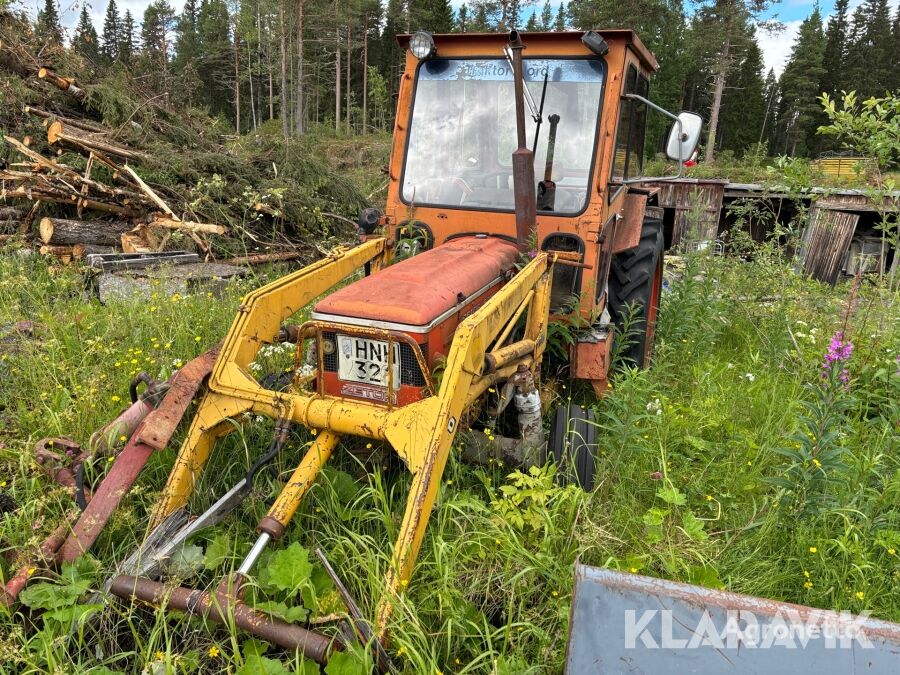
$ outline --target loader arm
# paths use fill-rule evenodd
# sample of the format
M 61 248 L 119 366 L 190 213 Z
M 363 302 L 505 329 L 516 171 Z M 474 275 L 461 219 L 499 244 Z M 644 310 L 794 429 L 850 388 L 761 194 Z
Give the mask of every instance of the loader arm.
M 378 612 L 378 636 L 384 639 L 396 595 L 410 579 L 462 415 L 491 385 L 524 371 L 537 372 L 545 347 L 554 254 L 540 253 L 458 326 L 454 334 L 439 391 L 419 401 L 398 407 L 389 398 L 386 402 L 362 401 L 316 391 L 275 392 L 261 387 L 248 369 L 262 345 L 276 341 L 282 322 L 365 264 L 384 265 L 389 254 L 385 238 L 376 238 L 349 250 L 343 250 L 247 295 L 226 339 L 210 379 L 209 390 L 199 407 L 154 515 L 157 524 L 186 503 L 217 439 L 236 426 L 233 418 L 247 411 L 304 425 L 317 435 L 267 515 L 259 523 L 260 538 L 238 572 L 245 575 L 267 542 L 282 536 L 294 512 L 343 435 L 352 435 L 387 442 L 412 472 L 411 487 Z M 312 320 L 300 328 L 299 353 L 304 339 L 314 339 L 316 331 L 329 326 Z M 122 579 L 113 592 L 140 597 L 134 578 Z M 512 329 L 524 316 L 524 333 L 511 342 Z M 398 339 L 387 331 L 370 329 L 377 339 Z

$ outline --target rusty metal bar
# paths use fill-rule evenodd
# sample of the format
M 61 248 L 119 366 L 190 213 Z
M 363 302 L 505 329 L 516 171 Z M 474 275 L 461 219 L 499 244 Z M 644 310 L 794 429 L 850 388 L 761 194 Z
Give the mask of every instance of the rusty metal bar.
M 137 600 L 159 607 L 165 606 L 226 625 L 233 624 L 245 631 L 283 648 L 291 650 L 300 650 L 304 656 L 324 665 L 332 653 L 342 649 L 341 643 L 326 636 L 274 618 L 245 604 L 220 588 L 214 591 L 204 591 L 181 587 L 171 588 L 162 583 L 139 577 L 123 575 L 115 578 L 109 589 L 119 598 Z
M 517 135 L 517 148 L 512 154 L 513 183 L 517 245 L 524 250 L 535 228 L 536 222 L 536 203 L 534 161 L 534 154 L 527 146 L 525 124 L 525 91 L 522 61 L 522 52 L 524 48 L 519 31 L 511 30 L 509 34 L 509 47 L 513 69 Z
M 55 555 L 66 539 L 69 527 L 68 523 L 63 523 L 54 530 L 41 545 L 39 553 L 39 560 L 34 561 L 34 564 L 25 564 L 4 586 L 0 587 L 0 605 L 11 607 L 17 600 L 18 596 L 32 577 L 37 568 L 45 568 Z

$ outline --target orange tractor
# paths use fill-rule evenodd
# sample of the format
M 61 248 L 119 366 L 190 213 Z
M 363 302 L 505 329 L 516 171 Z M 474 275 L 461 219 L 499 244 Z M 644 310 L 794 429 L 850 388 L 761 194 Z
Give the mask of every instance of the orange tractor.
M 167 606 L 239 627 L 323 663 L 342 642 L 256 611 L 240 600 L 258 557 L 269 543 L 282 537 L 298 505 L 344 436 L 357 436 L 390 446 L 412 474 L 407 504 L 373 631 L 339 581 L 357 637 L 373 645 L 384 668 L 388 657 L 382 648 L 396 594 L 409 583 L 449 454 L 459 448 L 459 433 L 475 420 L 488 420 L 506 432 L 479 452 L 539 463 L 552 451 L 566 476 L 589 489 L 593 481 L 592 413 L 572 404 L 555 411 L 547 443 L 538 384 L 551 321 L 568 322 L 578 334 L 568 352 L 568 376 L 589 382 L 599 396 L 605 391 L 616 327 L 630 311 L 637 329 L 625 351 L 636 365 L 645 365 L 651 350 L 662 282 L 663 222 L 649 192 L 640 188 L 648 113 L 656 109 L 673 119 L 666 153 L 679 164 L 692 155 L 701 131 L 697 115 L 665 113 L 647 99 L 649 80 L 658 63 L 632 31 L 615 30 L 580 33 L 411 35 L 399 38 L 408 55 L 399 93 L 386 211 L 367 210 L 360 215 L 361 241 L 247 295 L 218 354 L 208 384 L 155 513 L 156 530 L 108 586 L 115 595 Z M 185 505 L 218 439 L 257 414 L 276 419 L 276 433 L 265 459 L 282 449 L 292 424 L 307 427 L 313 437 L 285 487 L 257 528 L 258 539 L 237 571 L 212 590 L 171 589 L 159 581 L 161 562 L 194 533 L 223 519 L 249 491 L 255 470 L 195 520 L 186 516 Z M 276 343 L 290 343 L 295 362 L 289 380 L 276 384 L 255 366 L 259 351 Z M 307 321 L 297 318 L 314 301 Z M 327 294 L 347 278 L 352 282 Z

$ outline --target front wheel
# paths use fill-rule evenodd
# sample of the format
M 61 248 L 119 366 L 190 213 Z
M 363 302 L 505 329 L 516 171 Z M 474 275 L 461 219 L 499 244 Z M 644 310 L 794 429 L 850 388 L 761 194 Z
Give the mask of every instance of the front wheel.
M 576 484 L 589 493 L 594 488 L 595 456 L 598 444 L 597 437 L 598 427 L 595 421 L 593 410 L 583 408 L 576 404 L 571 403 L 557 407 L 550 431 L 548 446 L 553 453 L 557 468 L 557 481 L 563 485 Z
M 617 328 L 618 339 L 625 339 L 627 343 L 620 352 L 625 361 L 641 368 L 648 367 L 653 347 L 662 286 L 664 255 L 664 240 L 662 219 L 648 218 L 643 221 L 639 244 L 634 248 L 616 255 L 612 261 L 608 285 L 608 308 Z M 636 313 L 631 314 L 631 325 L 626 325 L 629 305 L 636 305 Z

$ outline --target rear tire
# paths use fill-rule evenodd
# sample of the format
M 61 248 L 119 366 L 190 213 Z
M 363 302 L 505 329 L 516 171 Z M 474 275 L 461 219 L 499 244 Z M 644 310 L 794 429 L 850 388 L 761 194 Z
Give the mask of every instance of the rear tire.
M 593 409 L 585 409 L 578 405 L 571 404 L 559 406 L 556 410 L 550 432 L 549 445 L 553 452 L 557 466 L 557 481 L 563 485 L 576 484 L 589 493 L 594 487 L 595 457 L 597 446 L 597 430 Z
M 663 276 L 664 239 L 662 219 L 648 218 L 643 221 L 639 245 L 615 256 L 612 261 L 608 284 L 608 308 L 617 328 L 619 339 L 626 339 L 630 342 L 619 352 L 625 361 L 640 368 L 648 367 L 653 347 Z M 623 335 L 629 304 L 636 304 L 641 308 L 630 327 L 630 335 Z

